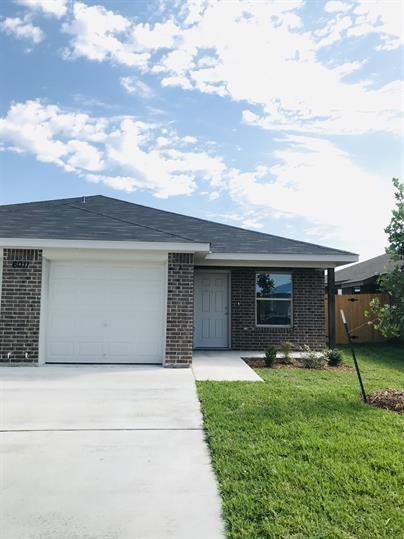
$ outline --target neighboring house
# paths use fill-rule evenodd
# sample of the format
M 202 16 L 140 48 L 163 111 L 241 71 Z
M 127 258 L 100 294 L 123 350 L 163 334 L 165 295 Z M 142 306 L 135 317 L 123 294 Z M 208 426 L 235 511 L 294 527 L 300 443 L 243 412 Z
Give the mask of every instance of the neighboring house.
M 0 360 L 87 363 L 163 363 L 167 366 L 189 366 L 194 348 L 261 350 L 268 344 L 286 341 L 321 348 L 325 343 L 324 270 L 358 260 L 356 254 L 159 210 L 103 196 L 88 197 L 0 206 L 0 245 L 3 261 L 0 324 Z
M 385 272 L 391 262 L 387 254 L 384 254 L 353 265 L 335 272 L 335 279 L 336 289 L 343 294 L 370 293 L 375 293 L 380 292 L 378 281 L 379 276 Z

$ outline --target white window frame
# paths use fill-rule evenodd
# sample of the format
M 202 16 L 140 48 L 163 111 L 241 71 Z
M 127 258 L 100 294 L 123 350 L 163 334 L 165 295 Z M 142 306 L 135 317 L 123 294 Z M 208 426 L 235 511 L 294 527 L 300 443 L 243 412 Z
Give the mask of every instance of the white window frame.
M 256 271 L 255 274 L 254 292 L 255 296 L 255 326 L 258 327 L 283 328 L 293 328 L 293 287 L 293 272 L 277 271 Z M 280 274 L 289 275 L 291 280 L 292 287 L 291 298 L 258 298 L 256 289 L 257 283 L 257 276 L 263 274 L 276 274 L 276 275 Z M 258 324 L 258 301 L 285 301 L 290 302 L 291 310 L 291 323 L 286 325 L 270 324 Z

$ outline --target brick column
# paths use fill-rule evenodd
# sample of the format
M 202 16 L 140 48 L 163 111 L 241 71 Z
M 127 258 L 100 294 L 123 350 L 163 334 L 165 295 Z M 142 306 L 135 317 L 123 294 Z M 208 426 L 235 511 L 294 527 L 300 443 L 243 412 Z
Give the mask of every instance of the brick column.
M 38 361 L 40 313 L 42 270 L 42 250 L 16 249 L 4 249 L 0 315 L 0 361 L 8 361 L 8 354 L 11 353 L 10 361 Z
M 193 315 L 194 273 L 194 254 L 168 253 L 167 312 L 166 342 L 165 367 L 188 367 L 192 361 L 193 333 Z

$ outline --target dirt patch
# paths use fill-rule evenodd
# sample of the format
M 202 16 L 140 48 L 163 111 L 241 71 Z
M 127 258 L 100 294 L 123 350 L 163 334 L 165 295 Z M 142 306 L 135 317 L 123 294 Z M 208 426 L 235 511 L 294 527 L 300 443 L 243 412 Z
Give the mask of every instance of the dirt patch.
M 281 361 L 276 361 L 272 368 L 275 369 L 302 369 L 304 368 L 301 363 L 297 360 L 293 360 L 289 363 L 284 363 Z M 242 358 L 244 362 L 252 368 L 265 368 L 266 366 L 264 358 Z M 333 367 L 326 365 L 320 370 L 339 371 L 353 371 L 354 369 L 346 364 L 342 364 Z
M 379 389 L 368 394 L 367 396 L 369 404 L 385 409 L 400 413 L 404 413 L 404 391 L 397 389 Z

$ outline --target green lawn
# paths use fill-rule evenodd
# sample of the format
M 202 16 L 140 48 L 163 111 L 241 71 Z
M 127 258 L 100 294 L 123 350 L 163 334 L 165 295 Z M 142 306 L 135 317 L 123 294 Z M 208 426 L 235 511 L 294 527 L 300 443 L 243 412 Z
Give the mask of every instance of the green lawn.
M 198 382 L 198 386 L 211 453 L 221 492 L 228 537 L 252 539 L 259 538 L 393 538 L 404 537 L 403 502 L 404 416 L 363 404 L 359 399 L 355 372 L 313 371 L 298 369 L 258 369 L 265 383 L 241 382 Z M 356 346 L 366 389 L 371 390 L 382 387 L 404 387 L 404 346 L 384 345 Z M 349 350 L 344 349 L 346 362 L 351 365 Z

